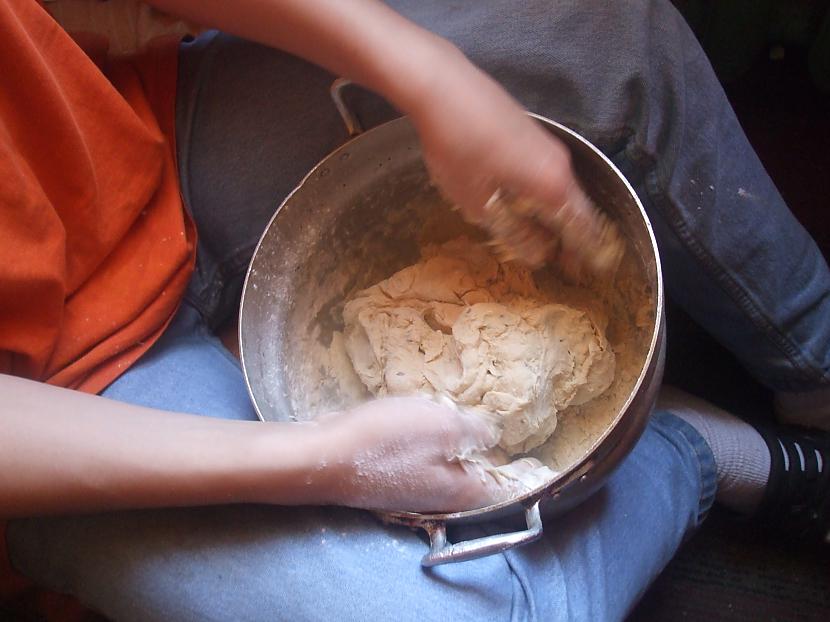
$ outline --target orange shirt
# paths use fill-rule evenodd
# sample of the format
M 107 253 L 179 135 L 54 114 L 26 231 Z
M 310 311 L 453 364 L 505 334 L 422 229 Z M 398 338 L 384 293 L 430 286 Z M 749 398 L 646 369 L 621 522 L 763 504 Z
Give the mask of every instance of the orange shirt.
M 102 72 L 35 0 L 3 0 L 0 4 L 0 338 L 0 371 L 90 392 L 100 392 L 150 348 L 175 313 L 191 273 L 195 255 L 195 230 L 180 197 L 175 159 L 174 125 L 177 42 L 171 39 L 153 46 L 140 56 L 109 63 Z

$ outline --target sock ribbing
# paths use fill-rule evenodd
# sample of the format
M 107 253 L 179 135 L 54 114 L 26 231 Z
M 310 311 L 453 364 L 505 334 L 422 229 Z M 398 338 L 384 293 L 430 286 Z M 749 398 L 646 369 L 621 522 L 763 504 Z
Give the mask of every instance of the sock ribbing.
M 768 479 L 771 461 L 768 448 L 762 437 L 753 427 L 737 417 L 705 401 L 673 387 L 663 386 L 659 395 L 657 407 L 668 411 L 685 420 L 699 432 L 711 449 L 716 463 L 718 482 L 716 501 L 735 511 L 751 515 L 761 502 Z

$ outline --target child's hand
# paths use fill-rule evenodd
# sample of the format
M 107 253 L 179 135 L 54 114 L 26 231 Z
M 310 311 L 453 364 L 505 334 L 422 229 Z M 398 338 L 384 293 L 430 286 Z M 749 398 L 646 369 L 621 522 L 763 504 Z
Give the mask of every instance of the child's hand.
M 419 91 L 419 102 L 410 113 L 418 129 L 428 167 L 433 178 L 447 196 L 473 221 L 479 220 L 482 208 L 499 188 L 534 198 L 553 212 L 566 202 L 569 188 L 574 182 L 569 152 L 563 144 L 544 130 L 493 80 L 463 58 L 447 53 L 451 59 L 433 81 Z
M 401 510 L 425 512 L 447 512 L 480 508 L 509 498 L 525 489 L 516 471 L 531 471 L 539 464 L 523 461 L 513 463 L 511 470 L 503 473 L 481 455 L 498 442 L 500 431 L 479 416 L 458 411 L 425 398 L 399 397 L 372 401 L 344 413 L 323 416 L 316 420 L 325 439 L 321 468 L 311 483 L 328 492 L 328 502 L 349 506 L 383 510 Z
M 450 46 L 442 48 L 433 76 L 413 90 L 407 110 L 418 129 L 426 161 L 432 177 L 447 197 L 459 207 L 467 220 L 484 226 L 504 250 L 505 259 L 516 258 L 536 269 L 550 259 L 567 273 L 576 277 L 584 264 L 595 272 L 612 271 L 619 261 L 623 247 L 615 228 L 596 209 L 579 186 L 572 171 L 569 152 L 565 145 L 541 127 L 499 85 Z M 498 200 L 496 196 L 515 197 L 516 201 Z

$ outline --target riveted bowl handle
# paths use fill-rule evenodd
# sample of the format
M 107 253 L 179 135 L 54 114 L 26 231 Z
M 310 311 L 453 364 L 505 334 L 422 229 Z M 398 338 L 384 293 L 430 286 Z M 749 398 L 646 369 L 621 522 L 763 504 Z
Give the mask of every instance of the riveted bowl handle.
M 502 552 L 508 549 L 538 540 L 542 536 L 543 528 L 540 512 L 540 500 L 536 500 L 533 504 L 525 508 L 525 514 L 527 529 L 521 531 L 504 534 L 499 534 L 457 543 L 447 542 L 446 523 L 442 522 L 432 523 L 425 527 L 430 537 L 430 551 L 423 557 L 421 562 L 422 566 L 428 567 L 448 563 L 455 563 L 479 558 Z
M 364 129 L 355 112 L 349 107 L 344 98 L 343 94 L 343 90 L 352 84 L 351 80 L 344 78 L 338 78 L 332 84 L 330 88 L 330 93 L 333 101 L 346 127 L 349 137 L 352 138 L 362 133 Z

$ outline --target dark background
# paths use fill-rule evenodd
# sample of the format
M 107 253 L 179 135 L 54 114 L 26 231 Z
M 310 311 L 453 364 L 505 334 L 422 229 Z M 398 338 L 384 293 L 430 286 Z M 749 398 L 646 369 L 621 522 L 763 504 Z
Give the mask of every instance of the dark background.
M 675 0 L 709 55 L 748 137 L 793 213 L 815 238 L 826 258 L 830 255 L 830 2 L 802 0 L 712 0 Z M 630 622 L 690 620 L 729 621 L 830 620 L 830 543 L 793 543 L 764 531 L 761 526 L 737 520 L 716 508 L 698 533 L 684 545 L 629 618 Z M 669 304 L 666 379 L 745 417 L 771 417 L 771 393 L 750 379 L 736 361 L 678 309 Z

